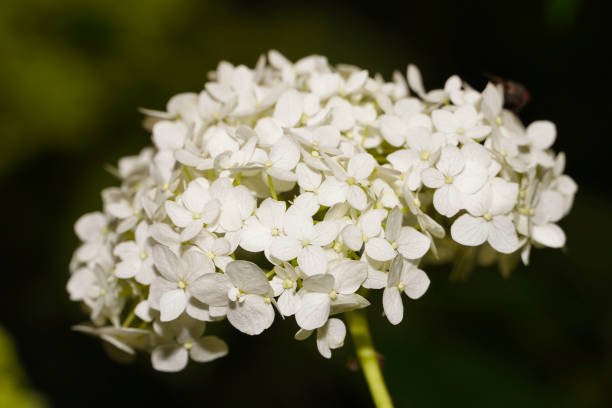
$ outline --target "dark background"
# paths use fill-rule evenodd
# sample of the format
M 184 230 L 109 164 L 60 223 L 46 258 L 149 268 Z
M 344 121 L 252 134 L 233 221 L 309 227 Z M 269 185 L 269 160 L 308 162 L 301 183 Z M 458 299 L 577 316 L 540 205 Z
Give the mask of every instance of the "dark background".
M 421 68 L 427 88 L 441 87 L 448 76 L 456 73 L 480 90 L 486 83 L 483 71 L 524 83 L 534 98 L 521 114 L 522 120 L 550 119 L 558 125 L 557 149 L 568 153 L 568 173 L 578 181 L 579 190 L 573 211 L 561 224 L 568 234 L 567 251 L 534 250 L 531 267 L 518 269 L 506 280 L 493 268 L 481 268 L 464 282 L 450 281 L 448 268 L 429 269 L 432 286 L 420 301 L 406 302 L 405 320 L 396 328 L 383 319 L 380 298 L 369 309 L 376 345 L 385 358 L 385 375 L 397 407 L 607 407 L 612 406 L 612 296 L 610 160 L 611 81 L 610 10 L 604 2 L 569 0 L 529 1 L 405 1 L 400 5 L 385 1 L 307 2 L 204 1 L 188 0 L 160 1 L 0 1 L 0 168 L 2 265 L 0 291 L 0 324 L 10 333 L 29 383 L 52 407 L 167 406 L 177 407 L 216 406 L 372 406 L 364 379 L 344 366 L 353 356 L 350 340 L 328 361 L 318 355 L 313 339 L 301 343 L 292 339 L 296 326 L 293 320 L 278 321 L 262 335 L 252 338 L 218 325 L 210 326 L 230 343 L 230 356 L 208 365 L 190 364 L 186 371 L 173 375 L 154 372 L 144 354 L 132 365 L 121 365 L 108 359 L 98 341 L 70 330 L 70 326 L 85 319 L 77 304 L 69 302 L 65 289 L 69 259 L 78 242 L 71 228 L 80 214 L 101 208 L 100 189 L 117 183 L 102 167 L 137 151 L 151 140 L 141 125 L 137 106 L 163 109 L 168 98 L 177 92 L 201 90 L 207 73 L 222 59 L 253 66 L 259 54 L 275 47 L 293 60 L 312 53 L 327 55 L 332 63 L 352 63 L 389 77 L 395 68 L 403 72 L 410 61 Z

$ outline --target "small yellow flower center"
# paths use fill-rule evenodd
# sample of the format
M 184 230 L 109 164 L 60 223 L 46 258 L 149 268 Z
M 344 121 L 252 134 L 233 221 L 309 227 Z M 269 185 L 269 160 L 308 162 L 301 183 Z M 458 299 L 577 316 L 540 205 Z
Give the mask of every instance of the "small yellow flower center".
M 500 153 L 501 156 L 505 158 L 507 156 L 507 152 L 505 150 L 501 150 Z
M 484 220 L 487 221 L 491 221 L 493 217 L 489 212 L 485 212 L 483 215 Z
M 362 236 L 362 241 L 365 243 L 367 243 L 369 239 L 365 234 L 363 235 Z
M 349 140 L 353 138 L 353 133 L 351 131 L 347 131 L 345 135 L 348 140 L 349 138 Z
M 207 252 L 206 250 L 206 254 L 211 260 L 215 260 L 214 259 L 216 255 L 212 250 L 208 250 Z
M 141 260 L 144 260 L 148 258 L 148 254 L 144 251 L 140 252 L 139 256 Z
M 197 212 L 193 214 L 193 218 L 194 220 L 198 220 L 201 219 L 201 214 L 198 212 Z
M 283 281 L 283 286 L 285 289 L 289 289 L 293 287 L 293 281 L 291 279 L 287 278 Z
M 187 287 L 187 283 L 183 280 L 182 279 L 178 281 L 177 287 L 180 289 L 185 289 Z
M 300 118 L 300 122 L 302 125 L 306 124 L 306 123 L 308 119 L 308 115 L 305 113 L 303 113 Z
M 164 192 L 168 190 L 169 190 L 170 186 L 168 183 L 164 183 L 162 186 L 162 191 L 164 191 Z
M 280 233 L 279 228 L 275 227 L 271 230 L 271 235 L 274 236 L 278 236 Z
M 421 202 L 418 198 L 414 198 L 413 201 L 413 203 L 415 206 L 420 208 L 421 204 Z
M 405 284 L 403 282 L 399 282 L 397 285 L 397 287 L 399 291 L 403 291 L 405 288 Z
M 465 130 L 463 128 L 459 128 L 457 131 L 457 134 L 462 135 L 466 134 L 465 133 Z
M 395 241 L 393 241 L 392 240 L 391 245 L 393 248 L 393 249 L 397 249 L 398 245 L 399 244 Z
M 346 182 L 348 185 L 352 185 L 355 184 L 356 181 L 354 177 L 349 177 L 346 181 Z
M 420 152 L 420 159 L 424 161 L 425 161 L 429 160 L 430 156 L 430 152 L 428 150 L 424 150 Z
M 193 346 L 192 342 L 188 342 L 190 341 L 183 343 L 183 347 L 187 350 L 190 350 Z
M 271 161 L 267 160 L 262 164 L 267 168 L 268 168 L 272 167 L 273 163 Z
M 445 177 L 445 183 L 448 184 L 452 184 L 453 182 L 453 177 L 448 175 L 446 176 Z
M 100 296 L 105 296 L 107 294 L 107 290 L 104 288 L 100 288 Z
M 503 119 L 499 116 L 498 115 L 495 119 L 495 123 L 498 127 L 499 126 L 503 125 Z
M 305 247 L 309 245 L 310 244 L 309 240 L 305 238 L 306 239 L 302 239 L 301 242 L 302 247 Z
M 140 210 L 135 210 L 137 209 L 133 210 L 133 215 L 135 216 L 139 216 L 140 212 Z
M 320 153 L 316 150 L 314 148 L 311 152 L 311 155 L 316 158 L 320 157 Z
M 336 300 L 338 296 L 337 292 L 333 289 L 329 292 L 329 296 L 331 300 Z
M 338 253 L 340 253 L 342 250 L 342 244 L 339 242 L 335 242 L 333 246 L 334 251 Z
M 265 296 L 264 299 L 264 303 L 266 304 L 270 304 L 271 302 L 271 298 L 269 296 Z

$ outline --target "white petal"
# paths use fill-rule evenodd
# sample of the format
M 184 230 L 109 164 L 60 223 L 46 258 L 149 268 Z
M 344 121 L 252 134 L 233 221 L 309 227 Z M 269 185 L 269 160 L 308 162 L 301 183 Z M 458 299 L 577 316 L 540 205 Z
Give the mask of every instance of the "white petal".
M 341 294 L 343 293 L 337 295 L 337 298 L 331 302 L 331 314 L 335 314 L 342 313 L 347 311 L 359 309 L 367 307 L 370 305 L 370 302 L 362 296 L 355 293 L 347 294 Z
M 309 245 L 301 249 L 297 257 L 297 261 L 303 273 L 309 276 L 325 273 L 328 261 L 324 251 L 320 246 Z
M 440 158 L 436 166 L 444 175 L 456 176 L 461 172 L 464 167 L 465 163 L 465 158 L 458 148 L 454 146 L 447 146 L 442 149 Z
M 301 251 L 301 246 L 300 241 L 294 238 L 283 236 L 279 236 L 272 240 L 270 247 L 270 253 L 275 257 L 279 259 L 284 261 L 288 261 L 296 258 Z
M 237 329 L 249 335 L 258 335 L 273 324 L 274 316 L 274 310 L 272 305 L 264 300 L 264 297 L 257 295 L 247 294 L 242 296 L 239 302 L 231 302 L 227 314 L 228 321 Z
M 463 214 L 455 221 L 451 227 L 451 235 L 454 240 L 462 245 L 471 246 L 477 246 L 483 244 L 487 239 L 489 232 L 489 228 L 486 221 L 481 217 L 475 217 L 469 214 Z
M 352 207 L 360 211 L 364 210 L 367 205 L 367 197 L 363 190 L 359 186 L 355 185 L 350 185 L 346 195 L 347 200 Z
M 205 336 L 193 343 L 189 353 L 193 360 L 199 362 L 209 362 L 224 356 L 228 354 L 228 348 L 226 342 L 215 336 Z
M 173 201 L 167 201 L 165 204 L 165 208 L 168 215 L 172 221 L 175 225 L 183 228 L 190 224 L 193 220 L 193 214 L 187 210 L 181 205 Z
M 408 259 L 418 259 L 425 255 L 430 248 L 431 244 L 429 237 L 422 233 L 411 227 L 403 227 L 401 231 L 399 239 L 397 240 L 398 248 L 397 247 L 398 252 Z
M 330 176 L 325 179 L 321 185 L 319 189 L 319 200 L 321 204 L 330 207 L 338 203 L 343 203 L 346 199 L 346 194 L 348 187 L 346 183 L 340 182 L 336 177 Z
M 329 317 L 331 300 L 327 293 L 321 293 L 311 292 L 303 295 L 300 306 L 295 315 L 296 321 L 301 328 L 308 330 L 313 330 L 324 325 Z
M 227 264 L 225 272 L 233 284 L 238 288 L 244 292 L 266 296 L 273 296 L 273 291 L 264 272 L 254 263 L 252 262 L 241 260 L 237 260 Z
M 274 112 L 274 118 L 283 126 L 288 127 L 292 127 L 297 124 L 301 117 L 303 109 L 303 97 L 299 92 L 291 88 L 280 96 L 276 104 Z
M 219 273 L 212 273 L 203 275 L 189 284 L 189 290 L 190 294 L 203 303 L 213 306 L 225 306 L 228 302 L 227 292 L 234 287 L 225 274 Z
M 528 126 L 526 130 L 527 135 L 531 140 L 533 147 L 540 149 L 547 149 L 551 147 L 554 142 L 556 138 L 556 128 L 553 122 L 547 121 L 535 121 Z
M 187 300 L 185 292 L 183 289 L 176 289 L 165 293 L 160 299 L 160 310 L 161 314 L 160 319 L 163 322 L 170 321 L 176 319 L 185 309 Z
M 403 217 L 399 206 L 395 206 L 389 213 L 385 229 L 385 238 L 391 242 L 397 240 L 399 237 L 402 225 L 402 221 Z
M 449 218 L 454 216 L 462 207 L 462 203 L 461 196 L 457 188 L 452 185 L 445 185 L 435 191 L 433 203 L 435 208 L 440 214 L 444 215 Z
M 490 223 L 488 238 L 489 243 L 496 251 L 503 253 L 511 253 L 517 250 L 519 246 L 519 243 L 515 227 L 510 216 L 495 216 Z
M 445 181 L 444 176 L 439 170 L 432 168 L 427 168 L 421 172 L 421 176 L 423 184 L 428 187 L 433 188 L 439 188 L 443 186 Z
M 310 244 L 318 246 L 324 246 L 329 244 L 337 237 L 338 233 L 338 229 L 337 224 L 332 222 L 327 221 L 318 222 L 314 227 L 315 232 L 313 237 L 310 240 Z
M 176 345 L 161 345 L 154 349 L 151 354 L 151 359 L 152 365 L 155 370 L 166 372 L 178 372 L 185 368 L 188 362 L 188 351 L 183 347 Z
M 386 315 L 390 323 L 396 325 L 400 323 L 403 318 L 403 305 L 400 292 L 396 286 L 385 288 L 383 292 L 383 307 Z
M 347 172 L 350 177 L 353 177 L 357 180 L 361 180 L 365 179 L 370 176 L 374 169 L 376 165 L 376 160 L 369 154 L 365 153 L 361 153 L 356 155 L 349 160 Z
M 488 177 L 488 170 L 483 166 L 473 161 L 469 160 L 468 159 L 463 170 L 454 180 L 454 184 L 459 190 L 465 194 L 473 194 L 483 187 Z
M 303 163 L 299 163 L 296 168 L 296 172 L 299 186 L 308 191 L 312 191 L 319 187 L 322 181 L 322 177 L 321 173 L 313 169 L 307 165 Z
M 318 292 L 326 294 L 333 289 L 334 285 L 334 277 L 329 274 L 320 274 L 316 275 L 313 275 L 303 280 L 303 288 L 311 292 Z
M 394 258 L 396 254 L 395 250 L 388 241 L 382 238 L 371 238 L 366 242 L 365 246 L 365 250 L 368 256 L 375 260 L 380 261 L 386 261 L 390 260 Z
M 356 292 L 367 277 L 367 273 L 368 271 L 366 262 L 361 261 L 344 259 L 344 260 L 335 263 L 330 273 L 330 274 L 334 276 L 334 287 L 337 292 L 343 294 L 350 294 Z
M 541 225 L 534 225 L 532 228 L 532 239 L 539 243 L 548 247 L 555 248 L 560 248 L 565 245 L 566 237 L 564 232 L 558 225 L 551 223 Z
M 280 312 L 285 316 L 291 316 L 295 313 L 298 308 L 300 304 L 300 298 L 296 292 L 292 290 L 285 290 L 280 296 L 277 301 L 277 304 Z
M 345 245 L 350 249 L 354 251 L 359 251 L 363 244 L 362 231 L 355 225 L 348 225 L 344 227 L 341 233 L 342 239 Z
M 286 170 L 292 170 L 298 163 L 300 156 L 300 152 L 298 147 L 294 141 L 290 138 L 285 136 L 276 141 L 270 152 L 270 160 L 274 165 L 276 167 Z
M 240 246 L 244 249 L 251 252 L 260 252 L 269 247 L 272 241 L 272 237 L 269 228 L 265 226 L 255 217 L 251 217 L 245 221 L 245 222 L 240 239 Z
M 409 298 L 413 299 L 417 299 L 421 297 L 427 290 L 431 282 L 425 272 L 415 267 L 411 266 L 403 278 L 403 282 L 405 285 L 404 291 Z
M 182 266 L 177 256 L 165 246 L 157 245 L 152 250 L 153 259 L 156 269 L 169 281 L 178 282 L 179 277 L 182 273 Z

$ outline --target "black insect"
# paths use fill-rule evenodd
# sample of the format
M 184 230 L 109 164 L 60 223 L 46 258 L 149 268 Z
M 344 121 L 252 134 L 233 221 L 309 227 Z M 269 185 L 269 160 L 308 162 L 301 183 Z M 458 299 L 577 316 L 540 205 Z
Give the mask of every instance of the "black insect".
M 483 74 L 495 84 L 502 84 L 504 91 L 505 106 L 509 109 L 517 113 L 531 100 L 531 94 L 523 84 L 511 80 L 507 80 L 495 75 L 488 73 Z

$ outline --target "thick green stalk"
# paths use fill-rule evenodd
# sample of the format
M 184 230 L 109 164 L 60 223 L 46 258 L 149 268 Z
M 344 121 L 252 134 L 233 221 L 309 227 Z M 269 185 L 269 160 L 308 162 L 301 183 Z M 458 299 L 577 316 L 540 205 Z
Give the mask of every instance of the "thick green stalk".
M 345 313 L 346 320 L 354 343 L 359 361 L 370 390 L 372 397 L 377 408 L 392 408 L 393 404 L 384 380 L 373 344 L 365 312 L 364 310 L 355 310 Z

